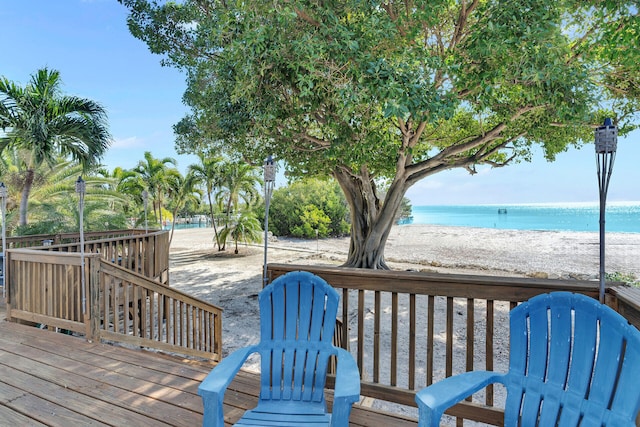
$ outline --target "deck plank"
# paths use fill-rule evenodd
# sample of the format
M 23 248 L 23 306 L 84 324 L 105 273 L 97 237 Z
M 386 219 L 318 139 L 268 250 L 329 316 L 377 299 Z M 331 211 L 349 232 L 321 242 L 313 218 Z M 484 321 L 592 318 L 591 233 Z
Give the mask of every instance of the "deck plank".
M 28 416 L 29 420 L 26 425 L 34 425 L 44 423 L 47 425 L 57 427 L 66 427 L 74 425 L 99 426 L 108 426 L 108 425 L 70 409 L 63 405 L 58 404 L 7 384 L 3 382 L 0 385 L 0 396 L 2 396 L 2 404 L 16 413 L 23 416 Z M 15 397 L 9 400 L 5 398 L 11 394 Z M 9 425 L 4 423 L 3 419 L 3 425 Z
M 192 426 L 202 425 L 202 400 L 197 394 L 197 387 L 214 366 L 213 362 L 191 360 L 154 352 L 100 343 L 90 343 L 81 338 L 0 320 L 0 419 L 4 424 L 25 426 L 114 425 Z M 241 417 L 244 411 L 256 405 L 259 391 L 257 374 L 242 370 L 230 385 L 225 396 L 225 423 L 230 426 Z M 415 420 L 354 405 L 350 422 L 350 426 L 416 426 Z M 329 392 L 327 398 L 330 407 L 332 396 Z
M 0 420 L 7 425 L 17 426 L 34 427 L 46 427 L 46 424 L 41 423 L 29 417 L 25 416 L 13 409 L 7 407 L 3 405 L 0 405 Z
M 127 409 L 115 406 L 98 398 L 93 398 L 83 393 L 79 393 L 72 383 L 69 387 L 63 387 L 53 383 L 46 378 L 38 377 L 43 373 L 40 369 L 32 373 L 26 373 L 0 364 L 0 375 L 3 379 L 3 385 L 9 386 L 21 391 L 24 396 L 28 396 L 41 402 L 46 402 L 49 406 L 58 408 L 47 412 L 58 416 L 62 409 L 68 409 L 74 413 L 74 423 L 69 425 L 104 425 L 121 426 L 127 424 L 152 427 L 157 424 L 159 420 L 143 416 Z M 27 413 L 31 414 L 34 410 L 30 408 Z M 103 424 L 100 420 L 105 420 Z
M 167 422 L 172 425 L 187 426 L 196 424 L 201 421 L 201 413 L 194 412 L 203 406 L 187 393 L 171 388 L 147 382 L 88 364 L 72 360 L 56 354 L 46 353 L 40 349 L 8 342 L 0 339 L 4 351 L 0 356 L 0 364 L 6 365 L 6 375 L 11 375 L 11 370 L 15 371 L 12 377 L 22 378 L 17 372 L 22 372 L 29 379 L 38 384 L 39 388 L 27 390 L 34 394 L 41 388 L 46 389 L 47 384 L 55 384 L 59 389 L 55 388 L 49 393 L 64 395 L 66 399 L 70 399 L 69 393 L 76 393 L 79 401 L 91 396 L 92 400 L 98 399 L 112 407 L 118 406 L 123 409 L 131 405 L 134 412 L 144 417 L 138 418 L 130 414 L 141 425 L 155 425 L 159 422 Z M 86 407 L 94 407 L 88 401 Z M 97 402 L 93 402 L 96 407 L 100 406 Z M 140 401 L 141 405 L 133 404 Z

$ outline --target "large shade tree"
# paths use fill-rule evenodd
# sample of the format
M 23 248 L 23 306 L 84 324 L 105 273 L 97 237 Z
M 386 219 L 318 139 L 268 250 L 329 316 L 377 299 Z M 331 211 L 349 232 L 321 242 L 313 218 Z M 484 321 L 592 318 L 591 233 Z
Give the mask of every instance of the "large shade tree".
M 19 155 L 23 175 L 19 225 L 26 226 L 28 219 L 27 211 L 29 198 L 33 185 L 37 168 L 43 164 L 54 165 L 59 156 L 67 157 L 83 166 L 85 170 L 92 165 L 96 165 L 111 143 L 111 137 L 108 131 L 106 112 L 102 106 L 91 100 L 75 96 L 63 95 L 61 91 L 61 79 L 58 71 L 42 68 L 34 74 L 27 85 L 23 87 L 5 78 L 0 78 L 0 152 L 8 149 L 15 150 Z
M 352 226 L 348 266 L 385 269 L 384 246 L 405 191 L 420 180 L 450 168 L 465 168 L 473 174 L 479 165 L 503 166 L 530 157 L 532 145 L 540 145 L 549 161 L 568 147 L 592 140 L 592 127 L 601 123 L 605 115 L 612 115 L 622 134 L 632 129 L 640 103 L 640 27 L 637 0 L 540 0 L 270 1 L 185 0 L 179 3 L 119 0 L 130 9 L 129 25 L 133 35 L 147 42 L 152 51 L 164 55 L 166 62 L 186 70 L 189 84 L 185 97 L 193 112 L 177 125 L 182 150 L 232 150 L 257 163 L 271 152 L 286 162 L 290 176 L 331 174 L 338 181 L 350 205 Z M 382 182 L 386 189 L 383 201 L 379 189 Z

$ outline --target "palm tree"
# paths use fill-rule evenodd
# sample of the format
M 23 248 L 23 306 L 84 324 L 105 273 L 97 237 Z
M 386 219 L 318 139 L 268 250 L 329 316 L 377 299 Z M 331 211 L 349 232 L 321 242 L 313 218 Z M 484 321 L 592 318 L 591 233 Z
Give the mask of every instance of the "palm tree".
M 257 185 L 260 181 L 256 168 L 247 164 L 237 162 L 229 163 L 224 164 L 224 173 L 220 190 L 216 196 L 217 201 L 225 206 L 226 216 L 225 227 L 229 227 L 231 217 L 232 213 L 237 213 L 240 209 L 240 202 L 242 201 L 246 207 L 250 207 L 259 197 Z M 221 238 L 220 241 L 223 246 L 222 250 L 224 250 L 226 240 Z
M 226 224 L 220 233 L 220 238 L 224 243 L 230 237 L 232 238 L 235 244 L 234 254 L 238 254 L 238 241 L 253 242 L 260 242 L 262 237 L 262 227 L 260 222 L 252 211 L 248 210 L 245 210 L 238 216 L 236 221 Z
M 171 202 L 172 212 L 174 219 L 172 223 L 170 238 L 168 243 L 171 243 L 173 236 L 175 225 L 175 219 L 179 210 L 183 208 L 187 203 L 192 202 L 199 203 L 201 199 L 202 194 L 200 190 L 196 188 L 197 181 L 192 173 L 188 173 L 183 179 L 182 175 L 173 177 L 173 178 L 169 184 L 169 195 L 171 198 Z
M 47 165 L 41 165 L 35 172 L 36 179 L 34 182 L 30 197 L 30 215 L 35 221 L 19 228 L 19 234 L 34 234 L 64 232 L 78 230 L 79 223 L 78 198 L 75 192 L 76 179 L 84 172 L 82 166 L 64 158 L 59 158 L 56 164 L 51 167 Z M 111 188 L 115 179 L 92 173 L 88 173 L 83 176 L 86 183 L 85 210 L 85 224 L 88 230 L 96 230 L 106 228 L 122 228 L 126 226 L 126 218 L 121 207 L 129 202 L 129 197 Z M 7 177 L 13 181 L 19 180 L 20 175 L 10 172 Z
M 164 196 L 168 191 L 173 180 L 180 176 L 180 172 L 175 168 L 168 167 L 168 165 L 176 166 L 177 163 L 175 159 L 167 157 L 160 159 L 154 158 L 149 151 L 144 153 L 145 160 L 140 162 L 133 170 L 142 180 L 148 187 L 152 202 L 154 212 L 160 221 L 160 225 L 162 228 L 162 212 Z
M 23 88 L 5 78 L 0 78 L 0 151 L 3 151 L 9 147 L 20 153 L 24 175 L 20 207 L 20 225 L 25 226 L 28 218 L 27 207 L 35 176 L 35 169 L 43 163 L 54 164 L 58 155 L 70 158 L 86 168 L 97 163 L 111 143 L 111 137 L 108 131 L 106 111 L 97 103 L 88 99 L 62 95 L 60 90 L 61 82 L 59 71 L 44 68 L 37 71 L 28 84 Z
M 211 218 L 214 230 L 214 239 L 220 251 L 222 248 L 219 238 L 214 213 L 214 205 L 212 201 L 212 197 L 214 190 L 220 187 L 222 182 L 223 172 L 222 174 L 223 161 L 222 157 L 208 157 L 203 153 L 199 153 L 200 164 L 189 165 L 189 170 L 197 182 L 205 186 L 205 188 L 209 204 Z
M 144 219 L 142 216 L 143 211 L 143 191 L 147 189 L 147 185 L 139 174 L 132 170 L 124 169 L 120 167 L 115 167 L 111 172 L 102 166 L 97 172 L 100 176 L 111 179 L 110 189 L 128 197 L 128 202 L 122 205 L 123 214 L 130 218 L 137 218 L 137 221 L 132 224 L 138 226 L 143 223 Z

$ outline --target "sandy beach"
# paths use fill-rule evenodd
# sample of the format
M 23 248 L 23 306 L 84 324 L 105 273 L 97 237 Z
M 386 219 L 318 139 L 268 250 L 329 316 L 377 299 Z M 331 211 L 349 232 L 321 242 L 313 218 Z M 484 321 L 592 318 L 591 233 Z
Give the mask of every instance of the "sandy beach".
M 597 233 L 540 231 L 523 231 L 423 225 L 403 225 L 392 228 L 385 253 L 388 263 L 392 269 L 452 273 L 545 278 L 569 278 L 597 280 L 599 267 L 599 238 Z M 258 311 L 256 297 L 262 286 L 263 245 L 239 245 L 239 254 L 235 255 L 233 245 L 227 245 L 227 251 L 220 252 L 213 246 L 213 229 L 202 228 L 175 230 L 170 253 L 170 280 L 171 286 L 224 308 L 223 326 L 225 354 L 257 340 Z M 346 238 L 308 239 L 275 238 L 269 243 L 268 262 L 303 264 L 340 265 L 346 260 L 350 240 Z M 606 261 L 607 271 L 634 275 L 640 279 L 640 234 L 624 233 L 609 233 L 606 237 Z
M 423 225 L 403 225 L 392 228 L 385 252 L 386 260 L 392 269 L 425 271 L 447 273 L 546 278 L 568 278 L 597 280 L 599 268 L 599 233 L 539 231 L 523 231 Z M 239 245 L 239 254 L 234 254 L 234 245 L 227 245 L 227 250 L 221 253 L 213 246 L 213 229 L 186 229 L 175 231 L 170 250 L 170 282 L 171 286 L 223 308 L 223 338 L 225 355 L 243 346 L 258 342 L 259 320 L 257 296 L 262 287 L 263 245 Z M 300 264 L 339 265 L 346 260 L 349 238 L 309 239 L 274 238 L 269 244 L 268 262 Z M 633 275 L 640 279 L 640 234 L 622 233 L 607 233 L 606 238 L 606 271 Z M 254 359 L 248 368 L 258 368 Z M 390 409 L 381 404 L 381 409 Z
M 410 269 L 446 273 L 461 273 L 490 275 L 588 279 L 597 280 L 599 267 L 599 233 L 510 230 L 422 225 L 393 226 L 385 251 L 386 260 L 392 269 Z M 213 246 L 213 229 L 176 229 L 171 246 L 172 285 L 182 285 L 182 279 L 190 280 L 183 275 L 190 270 L 213 268 L 210 280 L 218 281 L 220 271 L 237 272 L 236 280 L 246 280 L 254 276 L 259 285 L 263 259 L 263 245 L 239 245 L 239 254 L 233 254 L 233 245 L 227 245 L 227 251 L 220 252 Z M 339 265 L 346 260 L 349 238 L 308 239 L 276 238 L 269 242 L 268 262 Z M 606 271 L 612 273 L 632 274 L 640 278 L 640 233 L 607 233 L 606 238 Z

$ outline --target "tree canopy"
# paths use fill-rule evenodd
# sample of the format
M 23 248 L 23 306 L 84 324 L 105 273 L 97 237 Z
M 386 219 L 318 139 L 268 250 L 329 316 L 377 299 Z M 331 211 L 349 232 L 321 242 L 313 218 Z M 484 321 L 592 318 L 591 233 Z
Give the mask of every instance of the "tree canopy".
M 287 2 L 190 0 L 158 3 L 141 0 L 119 0 L 130 9 L 129 25 L 133 35 L 147 42 L 152 52 L 164 55 L 165 63 L 185 69 L 189 83 L 184 98 L 193 112 L 176 125 L 178 148 L 185 151 L 230 150 L 256 163 L 270 153 L 285 161 L 289 176 L 331 175 L 337 179 L 350 205 L 352 224 L 350 253 L 346 266 L 384 268 L 384 245 L 406 190 L 418 181 L 443 170 L 461 167 L 474 174 L 477 165 L 486 164 L 498 167 L 530 158 L 532 145 L 541 145 L 549 161 L 570 145 L 592 140 L 592 128 L 611 115 L 623 134 L 636 127 L 640 102 L 640 26 L 637 0 L 512 0 L 301 1 Z M 384 181 L 386 194 L 382 201 L 377 188 Z

